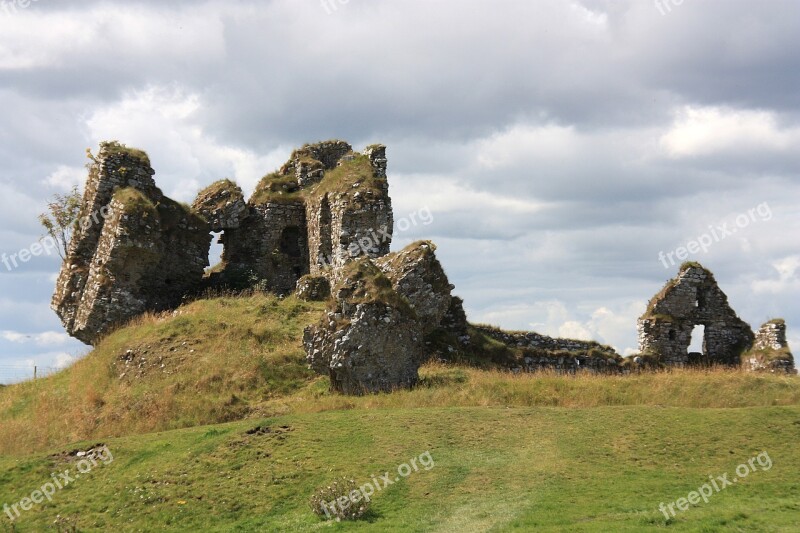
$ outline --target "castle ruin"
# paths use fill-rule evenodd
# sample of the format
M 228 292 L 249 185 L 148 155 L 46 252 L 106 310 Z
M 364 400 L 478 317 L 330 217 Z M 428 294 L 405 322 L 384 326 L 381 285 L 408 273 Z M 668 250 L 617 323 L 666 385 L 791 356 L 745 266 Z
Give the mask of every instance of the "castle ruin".
M 391 254 L 393 222 L 385 146 L 373 145 L 358 153 L 346 142 L 334 140 L 301 147 L 279 170 L 263 177 L 247 201 L 240 187 L 228 179 L 219 181 L 202 190 L 190 207 L 166 197 L 156 185 L 147 154 L 115 142 L 104 142 L 90 164 L 80 217 L 59 275 L 52 305 L 68 333 L 88 344 L 96 344 L 109 332 L 144 312 L 169 310 L 209 289 L 256 289 L 329 303 L 321 321 L 306 328 L 303 341 L 310 367 L 331 379 L 331 388 L 344 393 L 359 394 L 414 386 L 420 364 L 431 357 L 449 358 L 463 349 L 468 359 L 476 353 L 489 354 L 490 361 L 517 372 L 549 369 L 562 372 L 620 373 L 630 371 L 615 349 L 590 341 L 555 339 L 531 332 L 506 332 L 493 327 L 471 325 L 435 253 L 434 243 L 420 241 Z M 696 264 L 687 264 L 652 301 L 638 323 L 641 351 L 656 356 L 661 364 L 681 366 L 694 363 L 735 365 L 748 353 L 750 368 L 793 371 L 793 361 L 785 340 L 785 325 L 774 320 L 763 326 L 757 337 L 735 313 L 709 271 Z M 703 354 L 687 354 L 693 327 L 705 325 Z M 212 233 L 217 233 L 224 249 L 219 264 L 208 270 Z

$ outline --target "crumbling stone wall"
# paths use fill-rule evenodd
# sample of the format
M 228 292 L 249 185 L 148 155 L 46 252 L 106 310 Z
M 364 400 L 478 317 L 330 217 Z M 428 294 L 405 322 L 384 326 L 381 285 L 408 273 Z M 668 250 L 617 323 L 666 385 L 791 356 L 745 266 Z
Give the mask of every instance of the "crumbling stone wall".
M 372 146 L 368 155 L 358 154 L 344 141 L 327 141 L 297 149 L 279 171 L 264 177 L 247 204 L 247 212 L 238 227 L 226 230 L 222 238 L 224 246 L 222 263 L 213 276 L 214 282 L 236 286 L 249 283 L 253 279 L 263 280 L 265 288 L 286 295 L 295 289 L 297 281 L 304 275 L 323 276 L 335 283 L 338 271 L 348 262 L 361 256 L 378 257 L 389 253 L 393 223 L 391 203 L 386 176 L 385 146 L 377 145 Z
M 706 326 L 701 363 L 708 364 L 739 365 L 741 354 L 753 344 L 754 335 L 749 325 L 740 319 L 728 303 L 727 297 L 717 284 L 712 273 L 697 263 L 688 263 L 682 266 L 677 277 L 672 280 L 650 301 L 647 311 L 638 321 L 640 352 L 657 355 L 664 364 L 682 366 L 690 363 L 688 349 L 695 326 L 701 325 Z
M 308 363 L 317 372 L 331 377 L 331 385 L 334 390 L 351 394 L 382 391 L 411 387 L 417 382 L 418 368 L 426 358 L 425 335 L 441 325 L 451 305 L 451 285 L 435 255 L 435 248 L 429 241 L 419 241 L 400 251 L 375 260 L 363 257 L 349 263 L 343 269 L 333 291 L 332 307 L 320 323 L 306 329 L 304 339 Z
M 424 332 L 428 333 L 433 329 L 440 326 L 451 305 L 451 292 L 453 288 L 435 254 L 436 247 L 429 241 L 419 241 L 408 246 L 399 252 L 390 254 L 375 260 L 375 264 L 391 281 L 394 289 L 406 298 L 422 324 Z
M 571 373 L 579 371 L 587 371 L 597 373 L 615 373 L 621 371 L 623 359 L 612 347 L 599 344 L 598 342 L 569 339 L 555 338 L 532 332 L 508 332 L 490 326 L 476 325 L 474 328 L 480 333 L 513 348 L 521 349 L 523 354 L 522 363 L 513 368 L 517 371 L 534 372 L 544 370 Z
M 755 336 L 754 349 L 771 349 L 778 350 L 788 348 L 788 344 L 786 336 L 786 326 L 785 321 L 778 319 L 763 324 Z
M 298 281 L 295 294 L 299 299 L 306 301 L 327 301 L 331 296 L 331 287 L 328 279 L 324 277 L 305 275 Z
M 333 182 L 331 191 L 322 183 L 322 190 L 310 192 L 307 196 L 307 218 L 309 222 L 309 254 L 311 259 L 310 272 L 314 275 L 325 275 L 336 281 L 336 273 L 348 262 L 362 256 L 377 258 L 389 253 L 393 229 L 393 213 L 385 171 L 385 159 L 354 156 L 344 159 L 330 177 Z
M 287 203 L 268 202 L 261 204 L 254 204 L 251 200 L 247 217 L 243 220 L 238 228 L 227 230 L 222 237 L 223 246 L 222 262 L 224 266 L 221 272 L 223 279 L 232 280 L 234 286 L 251 285 L 257 281 L 263 281 L 265 288 L 280 294 L 292 294 L 299 279 L 309 273 L 306 214 L 305 208 L 301 202 Z
M 389 253 L 393 222 L 386 172 L 385 146 L 375 144 L 359 155 L 344 141 L 328 141 L 298 148 L 280 170 L 264 177 L 247 203 L 240 188 L 229 180 L 221 180 L 201 191 L 190 209 L 164 196 L 152 180 L 154 172 L 145 153 L 114 142 L 103 143 L 89 174 L 82 211 L 83 219 L 91 221 L 77 230 L 59 277 L 52 304 L 69 333 L 91 344 L 114 326 L 142 312 L 170 308 L 205 287 L 225 286 L 233 288 L 257 287 L 281 294 L 292 294 L 300 278 L 311 273 L 334 282 L 345 264 L 362 256 L 376 258 Z M 224 246 L 221 263 L 205 276 L 212 231 L 223 232 L 220 240 Z
M 197 214 L 164 196 L 154 183 L 148 157 L 143 152 L 125 147 L 117 143 L 104 143 L 90 168 L 80 220 L 58 279 L 52 305 L 69 334 L 87 343 L 94 343 L 115 326 L 147 310 L 159 310 L 178 305 L 185 296 L 199 289 L 207 262 L 211 237 L 208 224 Z
M 210 225 L 211 231 L 215 232 L 236 229 L 240 226 L 241 222 L 248 214 L 248 208 L 241 188 L 230 180 L 226 179 L 215 183 L 204 189 L 199 193 L 192 206 Z
M 786 325 L 784 319 L 775 319 L 763 324 L 756 334 L 753 349 L 743 356 L 743 364 L 746 369 L 753 371 L 765 371 L 787 373 L 792 374 L 796 373 L 795 363 L 786 338 Z

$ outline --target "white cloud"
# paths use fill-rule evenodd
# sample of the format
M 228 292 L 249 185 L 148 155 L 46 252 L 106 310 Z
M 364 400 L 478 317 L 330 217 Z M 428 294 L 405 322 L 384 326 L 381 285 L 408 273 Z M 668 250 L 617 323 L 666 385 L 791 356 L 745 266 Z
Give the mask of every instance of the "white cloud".
M 558 335 L 559 337 L 583 340 L 592 340 L 594 337 L 593 332 L 578 321 L 568 321 L 561 325 L 558 330 Z
M 541 210 L 547 204 L 529 198 L 521 197 L 514 197 L 483 191 L 477 191 L 456 181 L 449 177 L 418 175 L 395 175 L 391 177 L 392 194 L 398 196 L 394 203 L 402 208 L 396 212 L 397 216 L 404 212 L 403 207 L 410 212 L 416 211 L 422 206 L 427 205 L 436 213 L 444 213 L 456 211 L 497 210 L 506 213 L 535 213 Z
M 753 281 L 751 285 L 754 292 L 758 294 L 783 294 L 800 290 L 800 255 L 793 255 L 779 260 L 772 263 L 772 266 L 777 274 L 778 278 Z
M 477 143 L 476 160 L 482 167 L 492 170 L 496 170 L 515 165 L 521 162 L 544 159 L 555 160 L 578 156 L 582 146 L 581 140 L 572 127 L 552 125 L 536 126 L 520 124 L 481 140 Z
M 55 368 L 62 369 L 67 367 L 77 360 L 77 358 L 67 353 L 62 353 L 55 354 Z
M 675 112 L 675 118 L 670 130 L 660 138 L 662 147 L 670 156 L 675 158 L 713 154 L 723 152 L 783 151 L 797 146 L 800 139 L 800 128 L 781 128 L 775 112 L 763 110 L 739 110 L 725 107 L 711 106 L 706 107 L 686 106 Z
M 199 95 L 177 85 L 167 86 L 152 86 L 125 94 L 120 101 L 95 110 L 86 122 L 94 144 L 105 140 L 116 139 L 128 145 L 145 149 L 150 156 L 158 184 L 170 196 L 178 200 L 191 202 L 202 187 L 224 177 L 234 179 L 247 192 L 252 191 L 260 178 L 283 163 L 290 153 L 290 148 L 280 146 L 265 155 L 257 154 L 252 151 L 219 143 L 197 121 L 197 114 L 204 105 Z
M 44 183 L 49 186 L 62 191 L 70 191 L 74 185 L 80 187 L 86 182 L 86 169 L 82 167 L 75 167 L 59 165 L 55 171 L 45 178 Z
M 37 333 L 27 334 L 14 331 L 5 330 L 0 333 L 0 337 L 10 342 L 21 344 L 33 343 L 38 346 L 46 346 L 61 345 L 70 342 L 70 337 L 66 334 L 62 332 L 49 331 Z
M 60 66 L 66 62 L 77 63 L 95 61 L 98 49 L 112 53 L 115 61 L 146 57 L 158 56 L 160 62 L 174 62 L 191 56 L 193 61 L 207 61 L 223 57 L 224 51 L 224 34 L 221 18 L 202 6 L 193 4 L 177 9 L 119 5 L 93 5 L 84 10 L 48 10 L 43 6 L 33 5 L 10 16 L 0 12 L 0 34 L 5 38 L 0 41 L 0 70 L 18 70 Z

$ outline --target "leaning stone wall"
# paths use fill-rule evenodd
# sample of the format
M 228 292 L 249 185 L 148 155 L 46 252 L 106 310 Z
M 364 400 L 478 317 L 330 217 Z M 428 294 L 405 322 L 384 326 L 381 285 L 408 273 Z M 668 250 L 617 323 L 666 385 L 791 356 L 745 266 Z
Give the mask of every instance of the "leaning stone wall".
M 161 310 L 180 304 L 183 298 L 199 290 L 207 261 L 211 237 L 205 221 L 182 206 L 147 187 L 140 189 L 129 187 L 115 189 L 107 206 L 103 207 L 103 224 L 88 229 L 99 233 L 89 260 L 74 247 L 63 265 L 53 302 L 53 306 L 70 334 L 87 343 L 93 344 L 113 328 L 147 310 Z M 89 239 L 84 235 L 80 246 L 85 246 Z M 100 180 L 106 175 L 100 172 Z

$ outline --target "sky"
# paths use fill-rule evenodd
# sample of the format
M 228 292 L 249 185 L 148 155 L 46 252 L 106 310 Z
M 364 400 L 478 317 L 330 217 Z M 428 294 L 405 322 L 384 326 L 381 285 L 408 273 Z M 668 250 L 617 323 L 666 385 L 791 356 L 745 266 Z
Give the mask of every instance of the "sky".
M 636 318 L 685 258 L 712 269 L 735 311 L 755 328 L 774 316 L 787 319 L 790 344 L 800 348 L 800 53 L 800 3 L 795 1 L 681 0 L 446 0 L 106 1 L 0 0 L 0 255 L 29 250 L 43 233 L 36 219 L 50 198 L 86 181 L 86 149 L 112 139 L 148 151 L 161 190 L 178 201 L 191 202 L 201 187 L 228 176 L 250 193 L 260 177 L 282 165 L 294 146 L 332 138 L 346 139 L 358 150 L 371 143 L 386 143 L 396 224 L 393 250 L 419 239 L 431 239 L 471 321 L 609 343 L 624 355 L 637 351 Z M 90 349 L 67 335 L 49 304 L 61 258 L 41 254 L 13 269 L 0 264 L 0 382 L 67 365 Z

